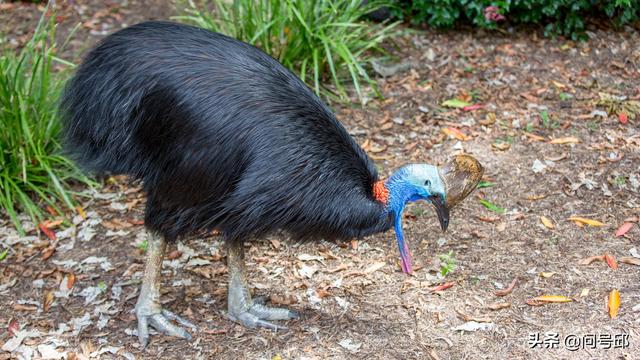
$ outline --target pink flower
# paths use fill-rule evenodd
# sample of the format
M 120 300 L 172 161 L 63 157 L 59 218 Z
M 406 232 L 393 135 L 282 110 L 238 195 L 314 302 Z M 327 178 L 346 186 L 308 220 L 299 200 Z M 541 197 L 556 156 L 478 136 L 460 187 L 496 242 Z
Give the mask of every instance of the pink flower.
M 489 6 L 484 9 L 484 14 L 485 18 L 487 21 L 496 22 L 503 21 L 506 19 L 503 15 L 498 13 L 499 9 L 497 6 Z

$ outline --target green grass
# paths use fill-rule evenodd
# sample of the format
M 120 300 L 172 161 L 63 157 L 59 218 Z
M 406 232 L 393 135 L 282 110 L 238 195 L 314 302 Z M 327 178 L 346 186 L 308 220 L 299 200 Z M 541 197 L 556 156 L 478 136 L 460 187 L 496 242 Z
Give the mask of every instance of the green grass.
M 48 215 L 42 210 L 47 206 L 62 215 L 61 205 L 72 210 L 74 202 L 70 192 L 69 181 L 75 179 L 90 185 L 90 180 L 83 176 L 70 160 L 59 154 L 60 148 L 58 137 L 61 125 L 57 113 L 57 99 L 68 73 L 64 71 L 54 71 L 54 67 L 71 68 L 71 64 L 56 57 L 55 30 L 54 15 L 47 19 L 43 16 L 36 27 L 34 35 L 26 45 L 18 51 L 2 47 L 0 58 L 0 144 L 0 206 L 12 220 L 20 234 L 25 234 L 17 215 L 21 212 L 26 212 L 36 224 Z M 6 34 L 0 34 L 0 44 L 6 44 Z
M 397 24 L 379 24 L 369 23 L 362 20 L 364 15 L 381 6 L 390 4 L 389 0 L 371 1 L 364 7 L 361 0 L 218 0 L 210 0 L 197 3 L 190 0 L 184 6 L 184 14 L 175 18 L 210 30 L 222 33 L 257 46 L 297 74 L 318 94 L 324 94 L 344 100 L 348 98 L 345 84 L 352 84 L 359 98 L 364 99 L 362 84 L 368 82 L 377 93 L 375 85 L 365 69 L 365 65 L 371 61 L 372 51 L 381 50 L 380 45 L 386 39 L 395 34 L 394 29 Z

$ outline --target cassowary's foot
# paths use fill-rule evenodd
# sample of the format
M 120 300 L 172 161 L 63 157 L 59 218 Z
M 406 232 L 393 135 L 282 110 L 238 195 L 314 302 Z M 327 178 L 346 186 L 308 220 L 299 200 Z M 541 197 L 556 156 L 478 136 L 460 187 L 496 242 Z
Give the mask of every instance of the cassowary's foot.
M 183 338 L 191 341 L 192 337 L 187 331 L 171 322 L 171 321 L 175 321 L 181 325 L 196 330 L 198 329 L 194 324 L 170 311 L 154 306 L 148 306 L 139 302 L 136 306 L 136 314 L 138 321 L 138 334 L 139 340 L 143 348 L 147 346 L 149 339 L 149 325 L 158 331 L 166 335 Z
M 251 328 L 261 327 L 274 330 L 286 330 L 287 327 L 269 322 L 275 320 L 287 320 L 299 318 L 299 314 L 297 312 L 283 308 L 273 308 L 265 306 L 266 298 L 260 297 L 252 300 L 247 284 L 246 277 L 246 271 L 244 261 L 244 251 L 242 242 L 228 243 L 227 242 L 228 249 L 227 262 L 229 273 L 228 304 L 228 314 L 230 319 L 246 327 Z
M 138 334 L 139 340 L 143 348 L 147 346 L 149 339 L 149 325 L 164 334 L 191 340 L 191 336 L 187 331 L 171 322 L 174 321 L 183 326 L 196 330 L 197 328 L 194 324 L 167 310 L 162 309 L 160 302 L 160 279 L 162 263 L 166 247 L 166 242 L 164 238 L 156 235 L 150 234 L 148 238 L 147 261 L 143 280 L 139 297 L 135 309 L 138 322 Z
M 253 300 L 246 301 L 240 300 L 234 304 L 230 302 L 228 310 L 230 319 L 248 328 L 255 328 L 260 327 L 275 330 L 287 330 L 286 326 L 274 324 L 265 320 L 287 320 L 296 319 L 300 317 L 297 312 L 284 308 L 275 308 L 264 306 L 264 298 L 257 298 Z

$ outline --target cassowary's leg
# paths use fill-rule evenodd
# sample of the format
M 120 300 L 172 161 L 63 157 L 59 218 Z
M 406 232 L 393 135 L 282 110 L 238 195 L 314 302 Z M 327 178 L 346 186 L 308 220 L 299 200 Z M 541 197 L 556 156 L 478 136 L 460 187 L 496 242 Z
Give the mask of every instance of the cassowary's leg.
M 167 335 L 179 337 L 191 340 L 191 335 L 186 331 L 170 322 L 172 320 L 177 322 L 183 326 L 189 327 L 196 330 L 196 326 L 190 322 L 167 310 L 162 309 L 160 301 L 161 269 L 166 247 L 166 241 L 163 236 L 149 233 L 148 238 L 147 258 L 145 271 L 140 293 L 135 309 L 136 314 L 138 321 L 138 334 L 140 342 L 144 348 L 148 344 L 149 336 L 148 326 L 150 325 L 157 330 Z
M 229 274 L 228 299 L 228 312 L 230 319 L 246 327 L 252 328 L 261 327 L 276 330 L 281 330 L 286 329 L 286 327 L 270 323 L 265 320 L 285 320 L 299 318 L 297 312 L 282 308 L 271 308 L 264 305 L 264 300 L 252 300 L 247 282 L 243 243 L 238 241 L 233 242 L 227 242 L 227 262 Z

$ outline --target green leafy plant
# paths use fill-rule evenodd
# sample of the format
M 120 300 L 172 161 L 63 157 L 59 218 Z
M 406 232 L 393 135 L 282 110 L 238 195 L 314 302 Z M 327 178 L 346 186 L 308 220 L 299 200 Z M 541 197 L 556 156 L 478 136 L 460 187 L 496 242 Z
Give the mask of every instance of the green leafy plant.
M 573 98 L 573 96 L 571 94 L 563 92 L 562 91 L 559 95 L 560 100 L 563 101 L 567 101 Z
M 210 30 L 222 33 L 257 46 L 297 74 L 319 94 L 324 90 L 343 99 L 347 98 L 345 84 L 350 82 L 354 87 L 359 98 L 363 99 L 362 82 L 369 83 L 375 87 L 365 68 L 365 64 L 371 60 L 371 52 L 379 49 L 382 42 L 394 34 L 394 27 L 398 24 L 372 24 L 362 20 L 365 15 L 387 4 L 391 1 L 370 1 L 365 4 L 359 0 L 320 0 L 316 1 L 300 0 L 213 0 L 203 1 L 196 4 L 191 0 L 185 5 L 184 14 L 175 18 Z M 332 84 L 333 90 L 321 85 L 326 82 Z
M 71 161 L 59 154 L 60 147 L 58 135 L 61 126 L 57 111 L 57 98 L 66 77 L 65 71 L 54 71 L 54 64 L 66 67 L 73 65 L 56 57 L 55 30 L 54 16 L 47 18 L 43 16 L 40 20 L 30 41 L 19 52 L 4 47 L 0 59 L 0 158 L 0 206 L 7 213 L 20 233 L 25 234 L 17 215 L 21 211 L 27 213 L 35 223 L 45 218 L 44 207 L 47 205 L 57 212 L 62 213 L 59 203 L 72 210 L 74 203 L 68 181 L 77 180 L 90 185 L 91 181 L 82 174 Z M 0 39 L 6 38 L 3 34 Z
M 498 206 L 494 204 L 487 200 L 483 199 L 479 199 L 479 202 L 486 208 L 491 211 L 501 214 L 505 212 L 505 209 Z
M 456 261 L 453 250 L 448 252 L 449 253 L 437 255 L 440 261 L 440 273 L 443 277 L 451 273 L 455 270 L 456 266 Z
M 148 249 L 148 240 L 146 239 L 137 245 L 137 248 L 141 250 L 141 251 L 146 253 Z
M 539 114 L 545 128 L 549 128 L 550 126 L 550 118 L 548 114 L 548 111 L 544 110 Z
M 489 188 L 495 186 L 496 184 L 492 182 L 484 181 L 480 181 L 477 186 L 476 189 Z
M 606 20 L 614 26 L 619 26 L 637 21 L 640 17 L 640 0 L 501 0 L 497 1 L 485 0 L 397 0 L 396 5 L 393 9 L 395 16 L 409 21 L 414 24 L 425 24 L 439 28 L 449 28 L 459 24 L 468 24 L 479 27 L 493 29 L 499 27 L 502 20 L 514 24 L 534 24 L 543 26 L 545 35 L 550 36 L 563 35 L 575 40 L 584 39 L 586 26 L 585 19 L 597 18 Z

